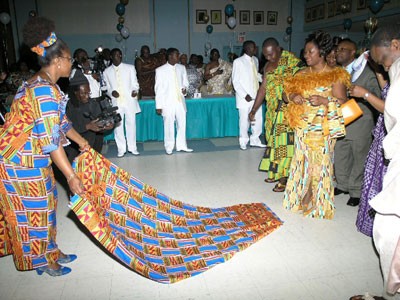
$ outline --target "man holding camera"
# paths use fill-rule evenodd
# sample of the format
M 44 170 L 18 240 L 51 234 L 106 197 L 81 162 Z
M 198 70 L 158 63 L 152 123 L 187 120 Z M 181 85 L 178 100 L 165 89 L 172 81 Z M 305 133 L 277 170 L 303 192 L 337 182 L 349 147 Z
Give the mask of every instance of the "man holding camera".
M 122 53 L 120 49 L 116 48 L 111 50 L 111 57 L 112 65 L 105 69 L 104 76 L 107 86 L 107 93 L 112 100 L 113 106 L 118 106 L 118 112 L 121 116 L 122 120 L 114 129 L 114 136 L 118 150 L 117 157 L 122 157 L 125 155 L 127 146 L 129 152 L 134 155 L 139 155 L 136 143 L 136 114 L 141 112 L 137 97 L 139 89 L 139 86 L 135 67 L 133 65 L 122 63 Z M 124 130 L 124 122 L 125 124 L 125 133 Z

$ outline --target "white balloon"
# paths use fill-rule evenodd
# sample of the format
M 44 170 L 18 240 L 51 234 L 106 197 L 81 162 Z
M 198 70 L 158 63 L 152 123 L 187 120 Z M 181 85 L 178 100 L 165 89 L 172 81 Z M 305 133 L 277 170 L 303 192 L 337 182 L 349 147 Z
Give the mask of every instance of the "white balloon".
M 236 25 L 236 18 L 232 16 L 228 18 L 227 23 L 229 28 L 233 29 Z
M 115 39 L 117 42 L 121 42 L 123 39 L 123 38 L 120 33 L 119 33 L 115 35 Z
M 210 50 L 212 46 L 210 42 L 206 42 L 208 43 L 205 43 L 205 48 L 206 50 Z
M 122 37 L 126 39 L 128 38 L 130 34 L 129 29 L 128 27 L 124 26 L 121 30 L 120 32 Z
M 3 12 L 1 13 L 0 14 L 0 20 L 2 24 L 7 25 L 10 21 L 10 15 L 8 13 L 4 12 Z

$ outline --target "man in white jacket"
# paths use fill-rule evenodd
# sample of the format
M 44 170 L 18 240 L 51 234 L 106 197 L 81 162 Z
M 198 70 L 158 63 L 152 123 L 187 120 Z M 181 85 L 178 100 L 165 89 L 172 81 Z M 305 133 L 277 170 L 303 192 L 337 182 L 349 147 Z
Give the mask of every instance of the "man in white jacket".
M 253 106 L 259 86 L 259 82 L 261 81 L 261 76 L 258 72 L 258 59 L 254 56 L 256 52 L 256 44 L 252 41 L 245 41 L 243 44 L 243 48 L 244 54 L 233 61 L 232 81 L 236 94 L 236 107 L 239 111 L 239 145 L 242 150 L 246 150 L 248 142 L 250 141 L 250 146 L 265 148 L 267 145 L 262 144 L 259 138 L 262 132 L 263 117 L 262 116 L 262 109 L 258 109 L 255 115 L 255 122 L 250 123 L 248 116 Z M 250 138 L 248 132 L 251 124 L 251 134 Z
M 176 142 L 176 151 L 192 152 L 193 150 L 187 147 L 186 136 L 186 109 L 185 96 L 189 85 L 185 66 L 178 64 L 179 58 L 179 51 L 175 48 L 169 48 L 166 53 L 168 62 L 156 69 L 155 86 L 156 113 L 163 116 L 164 126 L 164 146 L 167 154 L 171 155 L 175 145 L 175 120 L 176 122 L 177 131 Z
M 126 146 L 128 147 L 128 151 L 134 155 L 139 155 L 136 143 L 136 114 L 141 112 L 137 97 L 139 86 L 137 79 L 136 70 L 133 65 L 122 63 L 122 53 L 120 49 L 114 48 L 111 52 L 112 65 L 105 69 L 104 76 L 107 86 L 107 93 L 112 100 L 113 106 L 118 106 L 118 113 L 122 116 L 122 121 L 114 128 L 114 135 L 118 150 L 117 157 L 123 157 L 126 152 Z M 124 122 L 125 126 L 126 138 L 124 131 Z

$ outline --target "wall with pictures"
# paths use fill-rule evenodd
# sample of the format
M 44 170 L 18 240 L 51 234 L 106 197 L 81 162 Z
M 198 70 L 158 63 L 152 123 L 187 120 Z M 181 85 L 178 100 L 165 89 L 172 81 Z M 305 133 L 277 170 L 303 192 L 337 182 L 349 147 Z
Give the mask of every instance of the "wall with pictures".
M 72 51 L 79 47 L 87 50 L 90 56 L 94 54 L 94 49 L 100 45 L 110 48 L 118 47 L 123 50 L 125 61 L 132 62 L 136 53 L 140 51 L 141 45 L 148 45 L 153 53 L 161 48 L 176 47 L 183 53 L 207 54 L 206 45 L 219 49 L 222 55 L 225 48 L 239 50 L 243 40 L 252 39 L 260 46 L 265 38 L 270 37 L 276 38 L 284 48 L 299 53 L 305 36 L 302 30 L 304 9 L 302 1 L 248 0 L 244 1 L 218 0 L 129 0 L 123 15 L 124 21 L 124 26 L 129 29 L 129 37 L 122 39 L 117 29 L 119 15 L 115 12 L 120 0 L 73 0 L 63 1 L 27 0 L 8 0 L 10 4 L 14 41 L 17 50 L 22 42 L 22 26 L 28 19 L 30 11 L 34 10 L 40 15 L 47 16 L 55 21 L 58 35 L 68 43 Z M 236 26 L 232 29 L 227 26 L 227 18 L 225 14 L 225 7 L 229 4 L 234 6 Z M 293 31 L 291 41 L 286 36 L 285 30 L 288 26 L 287 19 L 291 2 L 293 2 Z M 208 33 L 206 29 L 209 24 L 213 26 L 212 32 Z M 203 22 L 205 14 L 210 16 L 208 23 Z M 207 56 L 204 62 L 208 62 Z

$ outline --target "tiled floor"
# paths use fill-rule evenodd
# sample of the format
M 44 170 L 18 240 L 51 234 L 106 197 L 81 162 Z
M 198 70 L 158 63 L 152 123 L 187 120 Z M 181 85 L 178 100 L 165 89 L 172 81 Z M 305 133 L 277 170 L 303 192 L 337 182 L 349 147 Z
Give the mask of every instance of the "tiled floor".
M 58 244 L 64 252 L 77 254 L 79 259 L 71 264 L 72 273 L 61 277 L 39 276 L 34 272 L 16 272 L 11 256 L 0 258 L 0 299 L 75 299 L 172 299 L 176 300 L 209 299 L 283 299 L 345 300 L 354 294 L 367 292 L 380 295 L 382 283 L 378 259 L 373 249 L 371 239 L 357 232 L 354 225 L 358 209 L 346 205 L 347 197 L 342 195 L 336 198 L 336 215 L 333 221 L 309 219 L 282 209 L 282 195 L 271 191 L 273 184 L 264 183 L 264 173 L 256 171 L 263 151 L 254 147 L 246 151 L 239 150 L 235 137 L 202 141 L 189 141 L 189 146 L 196 151 L 192 153 L 176 153 L 166 156 L 161 143 L 151 143 L 139 144 L 140 156 L 127 155 L 121 159 L 116 158 L 115 144 L 109 144 L 104 149 L 105 155 L 143 181 L 152 185 L 168 195 L 192 204 L 217 207 L 250 202 L 265 202 L 286 224 L 226 263 L 217 266 L 198 276 L 170 285 L 156 283 L 140 276 L 113 259 L 91 239 L 67 207 L 68 202 L 65 192 L 59 187 L 58 232 Z

